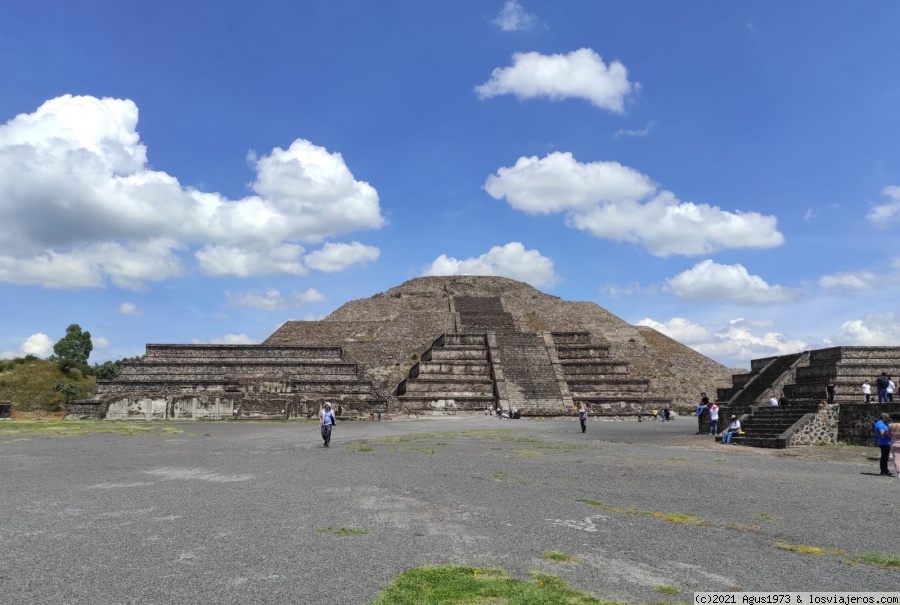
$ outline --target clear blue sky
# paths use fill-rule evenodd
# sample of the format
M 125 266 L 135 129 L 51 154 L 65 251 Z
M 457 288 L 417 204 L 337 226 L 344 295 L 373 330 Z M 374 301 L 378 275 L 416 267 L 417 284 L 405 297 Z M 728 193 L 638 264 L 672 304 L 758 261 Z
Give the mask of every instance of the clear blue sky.
M 45 354 L 74 322 L 94 335 L 93 362 L 142 354 L 145 342 L 259 343 L 287 319 L 319 319 L 344 303 L 428 274 L 494 274 L 520 279 L 564 299 L 593 301 L 632 323 L 650 325 L 729 366 L 746 367 L 752 358 L 840 344 L 900 344 L 900 253 L 895 248 L 900 209 L 900 5 L 894 2 L 622 2 L 525 0 L 254 2 L 55 2 L 7 0 L 0 32 L 0 355 Z

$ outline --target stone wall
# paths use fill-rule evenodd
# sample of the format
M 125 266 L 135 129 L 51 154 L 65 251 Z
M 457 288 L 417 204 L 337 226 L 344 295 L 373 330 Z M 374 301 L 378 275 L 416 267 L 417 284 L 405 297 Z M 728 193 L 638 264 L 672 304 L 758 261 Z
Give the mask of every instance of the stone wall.
M 839 442 L 840 404 L 833 404 L 821 403 L 818 412 L 807 414 L 790 429 L 790 434 L 784 435 L 788 447 L 807 445 L 834 444 Z
M 900 421 L 900 403 L 889 404 L 840 404 L 840 418 L 838 438 L 840 442 L 859 445 L 875 445 L 874 423 L 878 420 L 881 413 L 888 413 L 894 422 Z
M 99 399 L 92 399 L 90 400 L 74 400 L 70 401 L 65 405 L 67 413 L 65 420 L 90 419 L 102 419 L 106 418 L 108 404 Z

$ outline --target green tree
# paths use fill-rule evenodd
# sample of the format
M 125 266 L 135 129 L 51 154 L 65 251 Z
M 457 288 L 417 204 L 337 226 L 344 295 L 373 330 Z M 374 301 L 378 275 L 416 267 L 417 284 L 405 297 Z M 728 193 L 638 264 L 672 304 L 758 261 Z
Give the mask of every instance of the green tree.
M 121 368 L 117 362 L 112 361 L 108 361 L 102 364 L 95 364 L 93 367 L 93 372 L 95 377 L 100 380 L 111 380 L 117 378 L 121 373 Z
M 58 358 L 66 360 L 72 360 L 85 365 L 93 348 L 90 332 L 82 331 L 81 327 L 77 324 L 71 324 L 66 330 L 66 335 L 54 345 L 54 353 Z

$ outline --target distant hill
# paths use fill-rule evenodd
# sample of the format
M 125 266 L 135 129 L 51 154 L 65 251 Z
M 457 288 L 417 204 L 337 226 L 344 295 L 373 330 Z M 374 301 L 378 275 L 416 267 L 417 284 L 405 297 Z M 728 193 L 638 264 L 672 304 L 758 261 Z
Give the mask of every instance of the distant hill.
M 84 376 L 80 370 L 73 368 L 67 373 L 60 370 L 57 362 L 31 358 L 0 361 L 0 401 L 12 403 L 15 411 L 25 412 L 38 411 L 59 411 L 65 400 L 65 394 L 54 390 L 54 385 L 60 382 L 71 383 L 79 388 L 78 398 L 91 398 L 96 390 L 95 378 L 91 376 Z

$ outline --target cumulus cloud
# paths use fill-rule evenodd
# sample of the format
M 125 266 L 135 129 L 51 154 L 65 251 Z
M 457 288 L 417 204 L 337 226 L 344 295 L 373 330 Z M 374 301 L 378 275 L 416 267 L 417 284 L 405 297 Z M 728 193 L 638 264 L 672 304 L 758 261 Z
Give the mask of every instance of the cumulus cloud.
M 867 271 L 855 272 L 844 272 L 823 276 L 819 278 L 818 283 L 821 287 L 828 289 L 834 289 L 844 291 L 856 291 L 869 290 L 875 287 L 877 283 L 877 277 L 872 273 Z
M 480 98 L 485 99 L 510 93 L 520 99 L 543 97 L 556 101 L 571 98 L 585 99 L 597 107 L 619 113 L 623 112 L 625 100 L 638 86 L 628 80 L 627 68 L 617 60 L 607 66 L 599 55 L 590 48 L 583 48 L 567 54 L 542 55 L 536 52 L 514 53 L 512 66 L 494 69 L 489 80 L 474 89 Z
M 502 30 L 506 32 L 517 31 L 525 31 L 533 28 L 536 22 L 536 17 L 526 12 L 517 0 L 506 0 L 499 14 L 492 22 Z
M 137 132 L 138 108 L 131 100 L 67 95 L 46 101 L 33 113 L 19 115 L 0 126 L 0 281 L 63 288 L 100 287 L 108 283 L 131 289 L 185 273 L 184 263 L 193 252 L 201 270 L 212 275 L 246 275 L 258 273 L 302 274 L 304 270 L 296 257 L 304 251 L 300 244 L 314 244 L 355 231 L 380 228 L 383 224 L 377 191 L 369 184 L 355 179 L 340 155 L 298 138 L 287 149 L 275 148 L 269 154 L 247 158 L 256 174 L 251 194 L 235 201 L 215 192 L 204 192 L 182 185 L 175 176 L 149 168 L 146 148 Z
M 721 300 L 746 305 L 757 305 L 776 304 L 796 299 L 800 294 L 799 290 L 777 285 L 770 285 L 757 275 L 752 275 L 741 264 L 729 265 L 718 264 L 710 260 L 705 260 L 690 269 L 667 280 L 665 288 L 680 297 L 689 300 Z
M 737 366 L 745 364 L 752 359 L 795 353 L 808 349 L 807 343 L 801 340 L 791 339 L 776 331 L 765 331 L 765 323 L 747 321 L 741 318 L 730 321 L 728 325 L 714 331 L 685 318 L 674 318 L 664 323 L 646 317 L 637 325 L 649 326 L 707 356 L 727 365 Z
M 237 293 L 225 292 L 229 305 L 249 307 L 265 310 L 274 310 L 292 307 L 298 307 L 324 300 L 324 296 L 313 287 L 305 291 L 293 291 L 288 299 L 284 298 L 277 289 L 269 289 L 263 294 L 253 292 Z
M 502 276 L 528 283 L 536 287 L 553 287 L 563 280 L 555 273 L 552 260 L 544 256 L 538 250 L 526 250 L 521 242 L 511 242 L 502 246 L 494 246 L 486 253 L 478 257 L 460 260 L 442 254 L 423 270 L 423 276 L 477 275 Z
M 777 229 L 777 218 L 753 212 L 726 211 L 714 206 L 679 201 L 672 192 L 661 190 L 648 176 L 616 162 L 579 163 L 570 152 L 554 152 L 543 158 L 521 157 L 513 167 L 503 167 L 485 180 L 484 188 L 494 199 L 504 199 L 515 209 L 531 214 L 563 213 L 567 225 L 610 240 L 639 243 L 655 256 L 708 254 L 727 248 L 767 248 L 781 245 L 785 239 Z
M 900 186 L 888 186 L 882 189 L 881 194 L 891 199 L 887 203 L 873 205 L 870 211 L 866 216 L 866 220 L 877 226 L 885 227 L 896 222 L 900 216 Z
M 364 245 L 355 241 L 351 243 L 327 243 L 319 250 L 310 253 L 305 259 L 306 265 L 319 271 L 326 272 L 336 272 L 343 271 L 352 266 L 357 265 L 363 266 L 378 259 L 380 252 L 379 248 Z
M 92 340 L 93 349 L 99 350 L 103 350 L 108 349 L 110 344 L 108 338 L 102 336 L 94 337 L 92 336 L 91 342 Z
M 46 357 L 52 354 L 54 342 L 45 334 L 39 332 L 28 337 L 22 344 L 19 351 L 24 355 L 34 355 L 38 357 Z
M 124 302 L 118 307 L 118 312 L 123 315 L 132 316 L 136 317 L 144 314 L 144 310 L 140 309 L 134 304 L 130 302 Z
M 895 345 L 900 339 L 900 319 L 895 312 L 888 312 L 877 314 L 866 314 L 860 319 L 845 322 L 841 325 L 838 342 L 846 345 L 869 346 Z
M 684 318 L 674 317 L 663 324 L 650 318 L 646 318 L 639 321 L 636 325 L 650 327 L 684 344 L 702 343 L 710 340 L 710 333 L 701 325 Z

